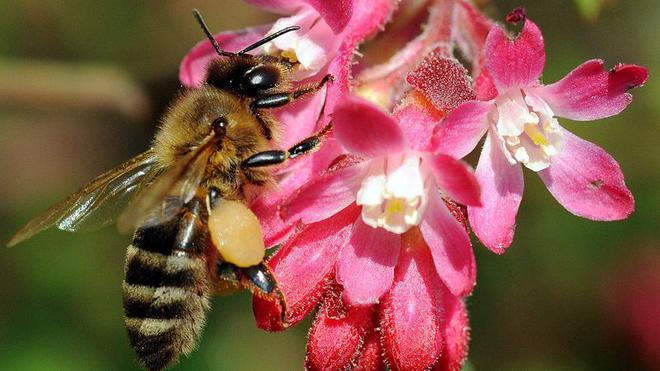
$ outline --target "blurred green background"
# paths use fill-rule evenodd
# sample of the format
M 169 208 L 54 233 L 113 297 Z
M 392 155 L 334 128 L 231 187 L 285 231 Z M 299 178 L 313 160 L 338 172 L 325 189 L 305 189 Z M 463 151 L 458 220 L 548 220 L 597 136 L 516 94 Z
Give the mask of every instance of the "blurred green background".
M 543 30 L 548 55 L 544 81 L 553 82 L 587 59 L 604 57 L 609 65 L 624 61 L 648 66 L 652 76 L 647 86 L 634 92 L 636 101 L 620 116 L 594 123 L 561 122 L 577 134 L 606 148 L 620 163 L 637 201 L 637 211 L 629 220 L 613 223 L 594 223 L 570 215 L 554 201 L 537 177 L 526 171 L 526 193 L 518 221 L 517 238 L 506 254 L 498 257 L 475 243 L 478 265 L 478 287 L 468 302 L 473 325 L 469 369 L 481 370 L 660 370 L 660 246 L 658 208 L 660 204 L 660 159 L 658 125 L 660 114 L 660 85 L 655 81 L 660 61 L 660 3 L 656 0 L 611 0 L 503 1 L 490 1 L 486 8 L 495 18 L 522 4 Z M 236 0 L 208 1 L 81 1 L 11 0 L 0 2 L 0 240 L 5 241 L 30 218 L 99 173 L 146 149 L 158 118 L 178 88 L 177 71 L 179 60 L 202 36 L 189 11 L 199 7 L 213 30 L 233 29 L 271 21 L 273 16 L 254 10 Z M 0 370 L 98 370 L 137 369 L 123 327 L 120 289 L 127 236 L 118 235 L 112 227 L 98 232 L 73 235 L 51 229 L 14 249 L 0 251 Z M 286 333 L 268 334 L 255 329 L 248 295 L 216 298 L 199 349 L 177 367 L 183 370 L 283 370 L 302 369 L 307 322 Z

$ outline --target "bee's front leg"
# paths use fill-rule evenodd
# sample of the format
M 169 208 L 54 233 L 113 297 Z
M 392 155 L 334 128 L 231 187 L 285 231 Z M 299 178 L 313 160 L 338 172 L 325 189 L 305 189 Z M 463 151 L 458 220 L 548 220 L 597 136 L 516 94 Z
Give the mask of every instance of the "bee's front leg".
M 331 124 L 328 124 L 321 130 L 315 134 L 304 139 L 287 150 L 270 150 L 257 153 L 244 160 L 240 165 L 244 168 L 250 168 L 270 166 L 284 163 L 289 159 L 294 159 L 300 156 L 311 153 L 318 149 L 325 136 L 331 129 Z
M 317 91 L 323 87 L 328 82 L 334 79 L 333 75 L 328 74 L 318 83 L 307 84 L 300 89 L 294 91 L 274 93 L 269 95 L 260 97 L 253 101 L 250 105 L 251 110 L 261 126 L 264 135 L 268 140 L 272 140 L 272 125 L 269 121 L 268 116 L 260 114 L 260 109 L 269 109 L 281 107 L 297 99 Z
M 299 89 L 293 91 L 276 93 L 256 99 L 251 104 L 253 111 L 261 109 L 277 108 L 285 105 L 297 99 L 309 94 L 314 93 L 321 89 L 326 84 L 334 79 L 333 75 L 328 74 L 318 83 L 306 85 Z

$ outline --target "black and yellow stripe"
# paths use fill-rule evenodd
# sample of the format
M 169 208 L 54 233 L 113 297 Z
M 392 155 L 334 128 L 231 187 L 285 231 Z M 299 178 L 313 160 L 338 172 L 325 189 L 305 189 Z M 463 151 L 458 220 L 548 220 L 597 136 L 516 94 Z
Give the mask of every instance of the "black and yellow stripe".
M 123 287 L 125 321 L 130 341 L 141 363 L 149 370 L 160 370 L 174 363 L 181 354 L 189 354 L 193 349 L 205 323 L 206 313 L 209 308 L 209 291 L 207 279 L 207 268 L 202 251 L 197 249 L 183 250 L 176 248 L 176 235 L 178 228 L 164 225 L 140 229 L 136 232 L 132 245 L 128 246 Z

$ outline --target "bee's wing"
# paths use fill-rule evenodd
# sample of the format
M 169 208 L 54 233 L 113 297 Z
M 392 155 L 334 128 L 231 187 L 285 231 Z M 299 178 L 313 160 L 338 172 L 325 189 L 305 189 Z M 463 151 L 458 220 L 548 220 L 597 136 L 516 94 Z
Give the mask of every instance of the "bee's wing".
M 119 209 L 141 185 L 151 180 L 157 172 L 155 155 L 149 150 L 114 168 L 99 176 L 76 192 L 32 220 L 25 226 L 8 242 L 7 246 L 13 246 L 52 226 L 68 231 L 75 231 L 98 228 L 111 223 L 118 214 Z
M 143 227 L 160 224 L 170 221 L 180 210 L 182 206 L 193 198 L 203 178 L 211 152 L 213 135 L 209 135 L 200 145 L 164 171 L 151 184 L 140 191 L 119 218 L 117 224 L 120 231 L 127 232 L 139 226 Z

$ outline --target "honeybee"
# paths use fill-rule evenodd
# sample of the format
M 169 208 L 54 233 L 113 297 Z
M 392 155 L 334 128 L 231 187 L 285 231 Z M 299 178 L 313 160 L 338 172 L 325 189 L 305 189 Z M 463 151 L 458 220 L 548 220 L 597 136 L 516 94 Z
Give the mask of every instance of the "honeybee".
M 286 150 L 274 150 L 279 123 L 269 111 L 319 91 L 332 77 L 328 74 L 319 82 L 294 89 L 290 76 L 295 66 L 286 58 L 268 55 L 255 55 L 248 52 L 299 27 L 292 26 L 271 34 L 235 53 L 222 50 L 213 37 L 199 12 L 195 10 L 194 15 L 218 56 L 209 64 L 205 82 L 200 88 L 184 90 L 165 114 L 150 149 L 96 178 L 76 192 L 31 221 L 9 241 L 8 246 L 13 246 L 52 226 L 68 231 L 103 225 L 116 220 L 120 230 L 135 230 L 132 243 L 127 250 L 123 288 L 123 305 L 129 340 L 141 364 L 149 370 L 159 370 L 174 364 L 181 354 L 187 355 L 193 350 L 204 326 L 211 294 L 245 288 L 273 300 L 282 300 L 277 284 L 263 261 L 265 249 L 258 220 L 247 206 L 254 197 L 275 181 L 268 166 L 280 164 L 313 151 L 319 146 L 329 126 Z M 132 198 L 126 209 L 118 217 L 112 212 Z

